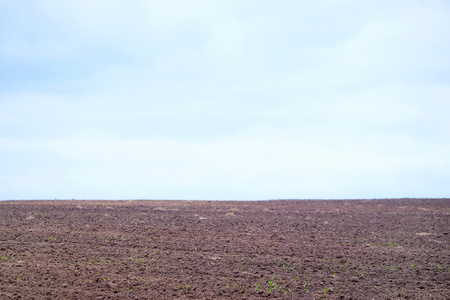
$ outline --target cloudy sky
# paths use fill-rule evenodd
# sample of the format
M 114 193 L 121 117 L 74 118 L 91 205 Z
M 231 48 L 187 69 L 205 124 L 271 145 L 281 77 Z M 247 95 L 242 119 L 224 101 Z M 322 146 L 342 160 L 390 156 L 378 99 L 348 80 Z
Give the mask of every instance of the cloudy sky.
M 238 199 L 322 198 L 450 197 L 450 3 L 446 0 L 374 0 L 306 1 L 162 0 L 158 1 L 92 0 L 63 1 L 45 0 L 0 1 L 0 199 Z

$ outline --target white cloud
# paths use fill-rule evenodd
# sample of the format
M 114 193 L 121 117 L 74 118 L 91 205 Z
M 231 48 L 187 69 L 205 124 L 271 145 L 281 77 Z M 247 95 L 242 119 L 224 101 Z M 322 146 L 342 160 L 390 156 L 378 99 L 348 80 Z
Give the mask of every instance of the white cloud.
M 400 1 L 395 3 L 379 1 L 311 2 L 286 1 L 281 5 L 257 1 L 242 2 L 234 1 L 74 1 L 70 2 L 34 1 L 25 5 L 14 3 L 1 4 L 10 17 L 0 19 L 0 66 L 9 76 L 0 81 L 0 156 L 9 163 L 0 167 L 0 198 L 162 198 L 233 199 L 446 196 L 442 182 L 449 178 L 448 100 L 449 7 L 443 2 Z
M 42 189 L 43 197 L 54 197 L 52 193 L 61 194 L 57 185 L 53 186 L 53 182 L 63 182 L 67 190 L 62 193 L 63 197 L 89 198 L 93 196 L 115 198 L 187 198 L 210 199 L 241 198 L 258 199 L 292 197 L 312 198 L 359 197 L 365 189 L 367 197 L 388 196 L 415 196 L 405 179 L 421 171 L 437 173 L 444 172 L 450 167 L 446 156 L 450 147 L 439 148 L 431 143 L 426 147 L 416 140 L 396 134 L 390 134 L 362 136 L 357 132 L 321 128 L 298 133 L 279 131 L 268 128 L 259 128 L 233 137 L 197 142 L 160 139 L 119 139 L 112 137 L 101 137 L 61 139 L 33 143 L 26 145 L 16 145 L 16 149 L 28 149 L 24 156 L 41 153 L 40 157 L 47 157 L 45 165 L 38 164 L 30 165 L 30 171 L 20 178 L 24 182 L 28 182 L 41 171 L 39 182 L 45 181 L 46 190 Z M 427 194 L 435 197 L 445 191 L 441 189 Z

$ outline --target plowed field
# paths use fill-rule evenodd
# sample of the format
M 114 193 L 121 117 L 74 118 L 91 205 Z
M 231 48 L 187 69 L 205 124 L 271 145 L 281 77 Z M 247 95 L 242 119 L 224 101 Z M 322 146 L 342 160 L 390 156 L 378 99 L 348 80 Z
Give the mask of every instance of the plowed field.
M 0 299 L 257 299 L 270 298 L 293 299 L 450 299 L 450 199 L 395 199 L 397 200 L 283 201 L 233 202 L 193 201 L 0 201 Z

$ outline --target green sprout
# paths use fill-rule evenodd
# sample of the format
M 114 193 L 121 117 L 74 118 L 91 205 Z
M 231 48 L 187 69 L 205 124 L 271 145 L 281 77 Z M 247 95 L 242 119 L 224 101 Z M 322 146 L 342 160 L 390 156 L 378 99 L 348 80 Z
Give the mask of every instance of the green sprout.
M 142 258 L 136 258 L 136 263 L 138 264 L 142 264 L 144 261 L 144 259 Z

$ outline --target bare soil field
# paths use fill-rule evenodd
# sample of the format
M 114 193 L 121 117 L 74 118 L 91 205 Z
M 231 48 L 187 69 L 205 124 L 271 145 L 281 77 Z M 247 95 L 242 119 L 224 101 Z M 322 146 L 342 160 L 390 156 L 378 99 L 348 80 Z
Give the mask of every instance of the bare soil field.
M 295 299 L 450 299 L 450 199 L 391 199 L 381 200 L 298 201 L 293 200 L 245 202 L 182 201 L 0 201 L 0 299 L 262 299 L 266 298 Z

